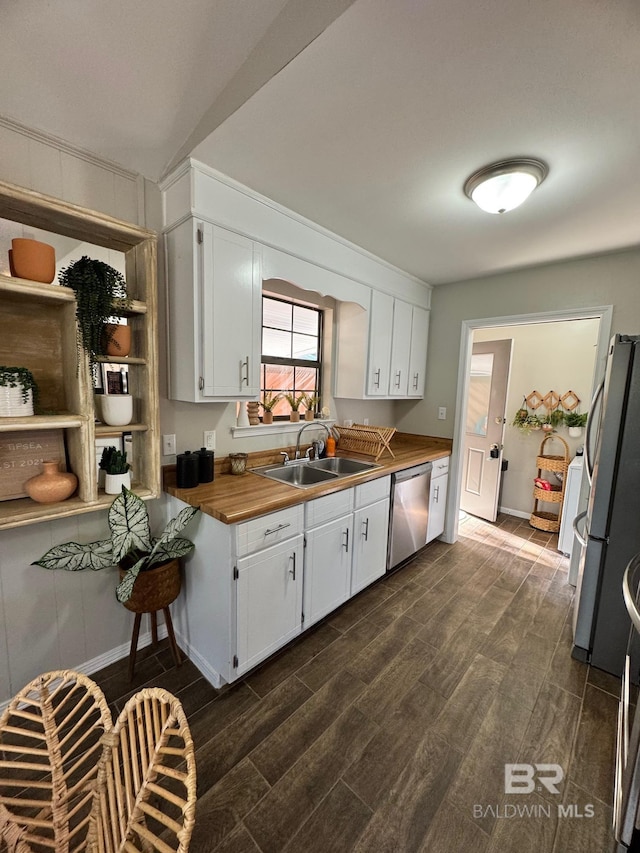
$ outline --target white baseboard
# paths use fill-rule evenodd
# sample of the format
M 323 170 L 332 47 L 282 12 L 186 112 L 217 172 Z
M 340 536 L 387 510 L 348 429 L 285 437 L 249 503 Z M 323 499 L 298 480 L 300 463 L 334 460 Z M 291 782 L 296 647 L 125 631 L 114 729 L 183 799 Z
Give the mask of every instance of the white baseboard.
M 227 683 L 220 673 L 213 669 L 210 665 L 187 640 L 180 632 L 176 630 L 174 624 L 174 629 L 179 647 L 185 651 L 191 661 L 211 684 L 214 688 L 219 689 Z
M 529 519 L 531 514 L 530 512 L 525 512 L 513 509 L 507 507 L 499 506 L 499 512 L 509 515 L 524 519 Z
M 86 675 L 90 675 L 101 670 L 108 665 L 124 658 L 128 656 L 130 648 L 130 641 L 116 647 L 83 663 L 69 668 Z M 146 647 L 152 643 L 152 635 L 150 630 L 139 635 L 137 648 L 139 650 Z M 167 629 L 165 623 L 158 624 L 158 635 L 159 639 L 164 639 L 167 635 Z M 11 700 L 4 701 L 0 702 L 0 713 L 2 713 Z

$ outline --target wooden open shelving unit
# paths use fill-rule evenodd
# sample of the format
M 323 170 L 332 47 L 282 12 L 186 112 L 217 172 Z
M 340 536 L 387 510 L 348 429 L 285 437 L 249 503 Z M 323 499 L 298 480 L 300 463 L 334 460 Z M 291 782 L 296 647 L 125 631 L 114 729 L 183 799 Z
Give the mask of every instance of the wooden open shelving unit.
M 101 360 L 129 365 L 129 391 L 134 397 L 134 422 L 122 428 L 96 424 L 93 386 L 86 358 L 77 364 L 75 298 L 72 289 L 0 275 L 0 364 L 29 367 L 39 385 L 41 410 L 54 413 L 18 418 L 0 418 L 0 433 L 53 429 L 63 429 L 69 469 L 79 477 L 77 494 L 66 501 L 54 504 L 38 504 L 28 498 L 0 501 L 0 529 L 103 509 L 114 499 L 98 490 L 95 439 L 98 435 L 131 432 L 133 437 L 133 489 L 143 498 L 158 497 L 160 490 L 159 420 L 157 354 L 157 239 L 154 232 L 94 211 L 0 181 L 0 217 L 124 253 L 127 289 L 134 302 L 125 314 L 132 329 L 132 355 Z

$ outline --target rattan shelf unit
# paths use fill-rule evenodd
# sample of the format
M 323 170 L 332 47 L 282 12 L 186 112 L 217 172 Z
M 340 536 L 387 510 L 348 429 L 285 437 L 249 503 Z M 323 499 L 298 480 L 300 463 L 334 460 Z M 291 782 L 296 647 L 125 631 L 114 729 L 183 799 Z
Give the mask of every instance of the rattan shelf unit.
M 534 505 L 529 522 L 532 527 L 547 532 L 557 533 L 560 528 L 569 462 L 569 446 L 559 435 L 551 434 L 545 437 L 541 443 L 536 462 L 537 466 L 537 478 L 545 479 L 544 472 L 551 472 L 562 475 L 561 480 L 561 485 L 552 485 L 552 490 L 547 490 L 534 485 L 533 495 L 534 499 Z M 565 451 L 564 456 L 544 454 L 545 444 L 552 439 L 556 439 L 564 445 Z M 540 503 L 554 504 L 558 512 L 540 509 Z

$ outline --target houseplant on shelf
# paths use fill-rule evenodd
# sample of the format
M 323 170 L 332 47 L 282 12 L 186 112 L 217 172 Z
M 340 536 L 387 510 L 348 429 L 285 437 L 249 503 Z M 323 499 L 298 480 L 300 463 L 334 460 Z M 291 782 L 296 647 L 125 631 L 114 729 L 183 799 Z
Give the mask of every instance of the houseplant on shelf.
M 313 395 L 305 394 L 304 397 L 303 404 L 305 407 L 305 421 L 313 421 L 315 417 L 315 412 L 316 406 L 320 403 L 319 397 Z
M 570 437 L 579 438 L 582 434 L 582 430 L 586 425 L 588 418 L 588 413 L 566 412 L 564 415 L 564 423 L 569 429 L 569 433 Z
M 13 417 L 32 416 L 34 412 L 34 402 L 37 397 L 38 388 L 31 371 L 24 367 L 0 366 L 0 417 Z
M 119 451 L 115 446 L 104 447 L 99 467 L 105 474 L 105 493 L 110 494 L 119 495 L 123 487 L 130 490 L 131 482 L 131 476 L 130 472 L 131 466 L 127 461 L 127 453 Z
M 284 397 L 291 407 L 290 418 L 290 422 L 298 422 L 300 419 L 300 413 L 299 408 L 304 402 L 306 395 L 302 394 L 297 397 L 292 394 L 285 394 Z
M 178 536 L 199 510 L 194 507 L 186 507 L 168 523 L 158 539 L 151 536 L 148 513 L 145 503 L 131 491 L 124 488 L 111 505 L 108 516 L 111 538 L 86 544 L 71 542 L 54 547 L 33 564 L 48 569 L 61 569 L 76 571 L 87 569 L 97 570 L 113 566 L 120 566 L 121 579 L 116 591 L 116 598 L 129 609 L 140 612 L 149 612 L 166 606 L 177 597 L 180 588 L 179 559 L 190 553 L 194 546 L 191 540 Z M 170 600 L 162 602 L 165 589 Z
M 113 326 L 110 330 L 106 322 L 131 307 L 131 300 L 127 295 L 125 279 L 119 271 L 101 261 L 84 256 L 59 272 L 58 278 L 59 284 L 68 287 L 74 291 L 76 302 L 77 335 L 79 362 L 81 348 L 87 353 L 92 368 L 97 361 L 98 357 L 106 353 L 106 348 L 113 338 Z
M 526 408 L 522 407 L 517 411 L 511 424 L 513 426 L 519 429 L 524 434 L 528 434 L 532 431 L 541 429 L 542 423 L 541 419 L 536 415 L 529 412 Z
M 282 397 L 281 393 L 273 395 L 271 391 L 266 391 L 263 400 L 259 401 L 259 405 L 263 408 L 263 424 L 273 424 L 273 410 Z

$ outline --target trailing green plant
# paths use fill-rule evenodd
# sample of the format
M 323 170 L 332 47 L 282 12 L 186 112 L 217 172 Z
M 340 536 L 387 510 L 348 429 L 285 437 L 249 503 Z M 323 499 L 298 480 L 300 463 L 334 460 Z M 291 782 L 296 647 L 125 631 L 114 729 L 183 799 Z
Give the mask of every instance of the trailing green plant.
M 269 391 L 265 392 L 263 400 L 259 401 L 259 405 L 263 408 L 264 411 L 271 412 L 282 398 L 282 394 L 273 394 Z
M 148 512 L 143 500 L 123 486 L 121 494 L 115 498 L 108 512 L 110 538 L 86 544 L 71 542 L 54 547 L 33 564 L 52 570 L 59 569 L 74 571 L 87 569 L 98 570 L 113 566 L 119 566 L 127 572 L 116 588 L 116 597 L 122 604 L 130 599 L 138 575 L 162 563 L 186 556 L 194 547 L 194 543 L 178 535 L 199 511 L 196 507 L 185 507 L 175 518 L 168 522 L 160 536 L 156 538 L 151 536 Z
M 563 424 L 564 420 L 564 412 L 558 408 L 548 413 L 544 419 L 544 423 L 551 424 L 554 428 L 558 426 Z
M 110 475 L 120 475 L 125 474 L 131 469 L 131 465 L 127 461 L 127 453 L 117 450 L 115 446 L 104 447 L 99 467 L 103 471 Z
M 581 428 L 585 427 L 588 419 L 588 413 L 566 412 L 563 417 L 565 425 L 572 428 Z
M 533 430 L 538 430 L 542 427 L 543 420 L 536 415 L 529 412 L 526 408 L 523 407 L 517 410 L 511 425 L 519 429 L 524 434 L 528 434 Z
M 32 390 L 32 398 L 35 404 L 38 394 L 38 387 L 31 371 L 24 367 L 18 367 L 0 366 L 0 386 L 22 389 L 22 400 L 25 404 L 28 399 L 28 392 Z
M 103 355 L 113 335 L 104 328 L 110 318 L 117 317 L 131 305 L 131 299 L 127 296 L 125 279 L 119 271 L 102 261 L 83 256 L 59 272 L 58 280 L 60 284 L 74 290 L 76 305 L 78 355 L 79 365 L 82 349 L 87 353 L 91 368 L 95 364 L 99 356 Z
M 291 410 L 295 412 L 299 410 L 300 405 L 303 404 L 307 394 L 302 394 L 297 397 L 292 394 L 285 394 L 284 397 L 290 405 Z

